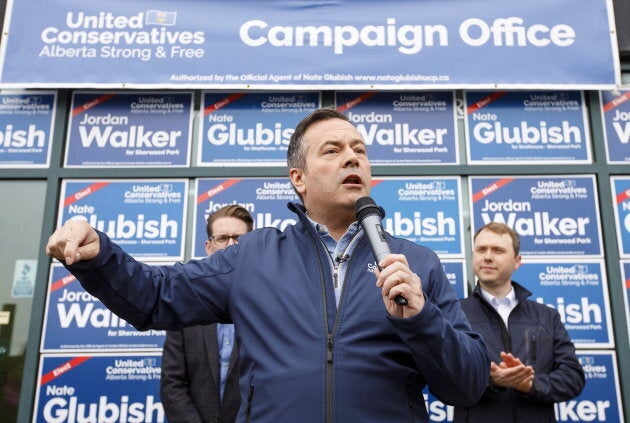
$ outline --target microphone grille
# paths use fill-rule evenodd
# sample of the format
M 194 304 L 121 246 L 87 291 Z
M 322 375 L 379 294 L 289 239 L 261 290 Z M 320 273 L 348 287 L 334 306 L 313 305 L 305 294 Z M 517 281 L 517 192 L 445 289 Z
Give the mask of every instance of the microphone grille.
M 369 196 L 365 196 L 358 199 L 355 204 L 355 208 L 357 221 L 361 222 L 366 216 L 375 214 L 382 218 L 382 212 L 379 206 L 377 206 L 373 199 Z

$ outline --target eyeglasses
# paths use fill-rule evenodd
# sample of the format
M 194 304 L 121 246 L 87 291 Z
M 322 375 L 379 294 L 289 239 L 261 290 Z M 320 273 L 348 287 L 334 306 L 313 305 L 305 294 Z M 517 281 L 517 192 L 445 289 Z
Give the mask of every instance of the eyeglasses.
M 238 243 L 238 238 L 242 235 L 240 234 L 236 234 L 232 235 L 214 235 L 208 238 L 212 241 L 218 246 L 221 247 L 228 245 L 230 239 L 232 239 L 234 243 Z

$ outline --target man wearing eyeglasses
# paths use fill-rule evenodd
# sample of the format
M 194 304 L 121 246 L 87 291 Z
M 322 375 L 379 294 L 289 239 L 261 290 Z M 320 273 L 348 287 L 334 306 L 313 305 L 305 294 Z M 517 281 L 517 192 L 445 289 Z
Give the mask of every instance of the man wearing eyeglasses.
M 237 347 L 235 343 L 233 324 L 211 324 L 185 328 L 180 331 L 168 331 L 163 349 L 161 384 L 161 399 L 167 419 L 171 423 L 234 422 L 240 406 L 238 379 L 239 375 Z M 221 208 L 207 218 L 206 230 L 208 237 L 205 243 L 205 251 L 210 256 L 215 252 L 237 243 L 238 237 L 253 230 L 253 218 L 244 207 L 235 204 Z

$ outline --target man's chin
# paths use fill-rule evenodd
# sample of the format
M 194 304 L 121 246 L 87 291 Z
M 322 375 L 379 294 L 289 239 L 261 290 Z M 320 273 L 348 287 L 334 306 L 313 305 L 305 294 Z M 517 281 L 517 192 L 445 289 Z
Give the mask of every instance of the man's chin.
M 365 191 L 354 191 L 356 192 L 349 193 L 346 197 L 347 203 L 345 204 L 349 207 L 351 207 L 354 209 L 356 203 L 359 199 L 368 195 Z
M 357 199 L 364 196 L 369 195 L 369 190 L 365 187 L 362 185 L 349 185 L 349 184 L 343 186 L 349 194 L 353 195 L 357 195 Z
M 356 187 L 357 188 L 352 187 L 347 190 L 349 198 L 350 197 L 357 199 L 369 194 L 366 194 L 366 190 L 364 188 L 360 188 Z

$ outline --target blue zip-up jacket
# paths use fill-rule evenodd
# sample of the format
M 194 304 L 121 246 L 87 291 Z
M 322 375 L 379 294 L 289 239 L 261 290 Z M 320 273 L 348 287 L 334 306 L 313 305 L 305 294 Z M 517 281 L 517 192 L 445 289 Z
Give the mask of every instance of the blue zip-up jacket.
M 389 237 L 391 251 L 406 255 L 411 268 L 421 279 L 426 303 L 419 315 L 404 319 L 393 318 L 387 314 L 373 271 L 375 262 L 366 237 L 361 239 L 346 263 L 348 267 L 338 308 L 335 303 L 330 256 L 305 215 L 301 205 L 289 204 L 301 221 L 282 232 L 272 228 L 258 229 L 239 238 L 239 243 L 203 259 L 173 266 L 151 267 L 137 262 L 101 233 L 101 250 L 96 258 L 67 267 L 89 292 L 97 297 L 110 309 L 139 329 L 177 329 L 185 326 L 215 322 L 234 322 L 241 347 L 241 407 L 237 421 L 302 423 L 317 422 L 429 422 L 421 390 L 427 383 L 434 395 L 446 404 L 470 405 L 477 401 L 485 388 L 489 371 L 489 361 L 482 338 L 472 331 L 437 257 L 431 250 L 404 240 Z
M 510 352 L 525 364 L 533 366 L 535 372 L 532 392 L 528 394 L 522 393 L 514 389 L 489 386 L 478 404 L 470 407 L 456 407 L 454 421 L 458 423 L 484 423 L 488 422 L 525 423 L 534 422 L 538 423 L 555 422 L 554 403 L 565 401 L 577 397 L 585 385 L 585 378 L 583 370 L 576 356 L 574 345 L 571 341 L 557 310 L 528 299 L 532 292 L 512 281 L 518 303 L 509 316 L 509 330 L 505 325 L 502 319 L 490 303 L 485 300 L 478 284 L 470 296 L 462 301 L 462 306 L 472 325 L 484 338 L 491 360 L 497 363 L 501 362 L 500 351 Z

